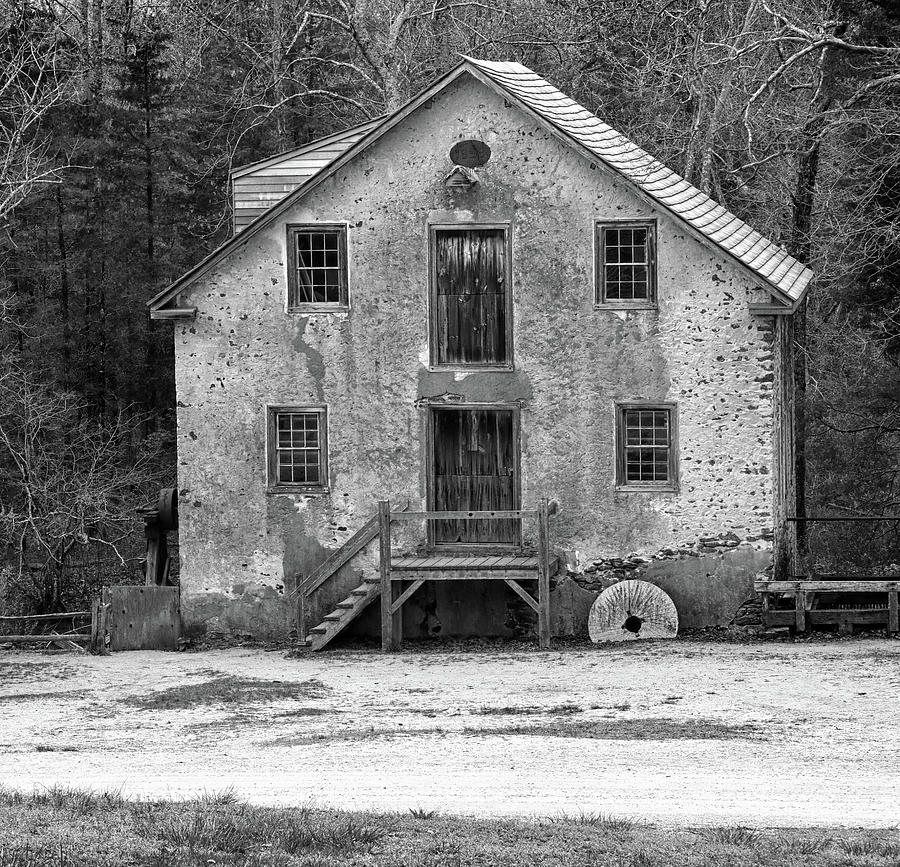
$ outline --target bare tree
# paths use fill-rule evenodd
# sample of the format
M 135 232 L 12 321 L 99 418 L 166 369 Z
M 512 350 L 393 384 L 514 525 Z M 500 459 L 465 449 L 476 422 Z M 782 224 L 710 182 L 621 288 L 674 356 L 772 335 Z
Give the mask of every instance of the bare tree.
M 8 8 L 0 16 L 0 225 L 6 222 L 14 209 L 27 198 L 36 186 L 59 181 L 61 166 L 54 153 L 50 136 L 42 133 L 42 123 L 53 109 L 64 101 L 70 92 L 70 80 L 54 23 L 26 5 Z

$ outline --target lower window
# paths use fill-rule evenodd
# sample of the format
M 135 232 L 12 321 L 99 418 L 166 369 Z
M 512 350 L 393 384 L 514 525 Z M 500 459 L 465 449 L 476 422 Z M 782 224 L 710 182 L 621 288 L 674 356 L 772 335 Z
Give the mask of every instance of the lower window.
M 328 489 L 327 461 L 326 411 L 325 407 L 268 407 L 268 486 L 271 491 L 301 491 L 320 492 Z
M 617 486 L 622 488 L 674 490 L 677 483 L 677 459 L 676 410 L 673 404 L 657 404 L 629 403 L 617 405 Z

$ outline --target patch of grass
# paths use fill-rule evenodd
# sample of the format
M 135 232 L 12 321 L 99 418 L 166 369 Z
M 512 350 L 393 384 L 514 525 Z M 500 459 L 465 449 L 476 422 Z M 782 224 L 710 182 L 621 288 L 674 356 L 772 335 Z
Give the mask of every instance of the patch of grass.
M 15 793 L 6 790 L 13 804 L 28 804 L 33 806 L 66 810 L 78 814 L 86 814 L 121 809 L 127 802 L 120 789 L 99 791 L 67 786 L 55 785 L 37 790 L 30 794 Z M 10 803 L 0 799 L 0 803 Z
M 595 827 L 614 834 L 629 834 L 636 828 L 636 822 L 629 818 L 601 812 L 582 812 L 571 816 L 564 814 L 550 818 L 550 823 L 571 823 L 577 825 Z
M 759 829 L 742 826 L 717 826 L 719 827 L 703 828 L 698 831 L 700 837 L 711 842 L 723 845 L 747 848 L 755 846 L 763 835 Z
M 654 826 L 598 812 L 556 816 L 548 821 L 486 820 L 440 815 L 434 810 L 414 809 L 391 815 L 299 808 L 256 807 L 242 802 L 233 789 L 209 793 L 191 802 L 128 801 L 115 793 L 111 795 L 58 787 L 31 795 L 0 790 L 0 867 L 309 867 L 520 867 L 527 864 L 545 867 L 781 867 L 788 864 L 798 867 L 896 867 L 899 842 L 896 830 L 851 831 L 831 829 L 761 831 L 734 827 L 692 829 Z
M 44 681 L 52 679 L 62 679 L 70 676 L 73 672 L 71 666 L 61 662 L 47 661 L 10 661 L 2 660 L 0 664 L 0 683 L 7 684 L 31 681 Z M 2 643 L 2 636 L 0 636 L 0 643 Z
M 900 840 L 882 840 L 864 837 L 851 839 L 840 839 L 836 841 L 837 847 L 847 855 L 855 857 L 896 858 L 900 857 Z
M 344 711 L 330 708 L 305 707 L 298 708 L 278 713 L 273 716 L 277 719 L 286 718 L 306 717 L 344 713 Z
M 486 706 L 473 711 L 472 714 L 483 715 L 556 715 L 564 716 L 579 713 L 584 709 L 580 706 L 572 703 L 560 704 L 562 705 L 548 706 L 514 706 L 492 707 Z
M 754 724 L 728 724 L 712 720 L 676 720 L 665 718 L 637 718 L 622 720 L 596 720 L 566 721 L 529 725 L 504 725 L 488 728 L 466 728 L 465 733 L 483 735 L 523 735 L 612 740 L 698 740 L 765 739 L 762 729 Z
M 816 855 L 821 853 L 832 846 L 833 839 L 829 836 L 825 836 L 814 838 L 805 838 L 791 841 L 791 851 L 800 855 Z
M 31 701 L 52 699 L 69 700 L 76 698 L 84 697 L 88 693 L 83 690 L 62 690 L 58 691 L 52 691 L 25 693 L 20 693 L 8 695 L 0 695 L 0 702 Z
M 309 850 L 342 853 L 362 849 L 370 852 L 374 846 L 383 840 L 388 832 L 388 827 L 363 822 L 351 816 L 336 822 L 313 820 L 310 813 L 305 813 L 299 821 L 294 822 L 279 830 L 277 835 L 278 845 L 289 854 L 301 854 Z
M 220 675 L 199 684 L 180 685 L 148 694 L 127 696 L 122 702 L 142 709 L 165 710 L 188 709 L 202 706 L 263 703 L 286 699 L 314 699 L 326 697 L 332 690 L 315 678 L 299 682 L 245 678 L 232 675 Z
M 47 744 L 37 744 L 34 749 L 35 752 L 77 752 L 79 748 L 69 745 Z

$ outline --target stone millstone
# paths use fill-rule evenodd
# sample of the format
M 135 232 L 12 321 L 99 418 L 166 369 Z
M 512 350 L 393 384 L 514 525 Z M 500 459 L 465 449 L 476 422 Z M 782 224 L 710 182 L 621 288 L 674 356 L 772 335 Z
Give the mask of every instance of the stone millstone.
M 609 587 L 598 596 L 590 611 L 588 619 L 588 633 L 593 643 L 621 642 L 645 639 L 674 638 L 678 633 L 678 614 L 670 597 L 655 585 L 640 580 L 626 580 Z

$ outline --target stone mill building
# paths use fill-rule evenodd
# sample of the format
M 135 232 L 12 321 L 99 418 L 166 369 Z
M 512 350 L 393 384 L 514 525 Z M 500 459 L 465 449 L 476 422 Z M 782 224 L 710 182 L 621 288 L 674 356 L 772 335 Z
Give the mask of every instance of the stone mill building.
M 584 633 L 587 607 L 608 576 L 626 574 L 656 583 L 671 595 L 684 625 L 725 624 L 752 593 L 753 575 L 772 563 L 784 570 L 794 544 L 785 517 L 793 508 L 791 327 L 812 274 L 805 266 L 523 65 L 467 59 L 393 114 L 234 171 L 235 235 L 149 303 L 152 317 L 174 321 L 182 603 L 186 628 L 284 639 L 295 629 L 322 645 L 342 631 L 378 635 L 390 618 L 405 637 L 532 634 L 537 628 L 532 582 L 548 581 L 550 632 Z M 378 504 L 398 515 L 389 546 L 405 574 L 402 622 L 378 583 L 385 540 L 379 537 Z M 544 573 L 529 574 L 538 537 L 530 517 L 543 501 L 549 516 Z M 465 511 L 504 513 L 467 519 Z

